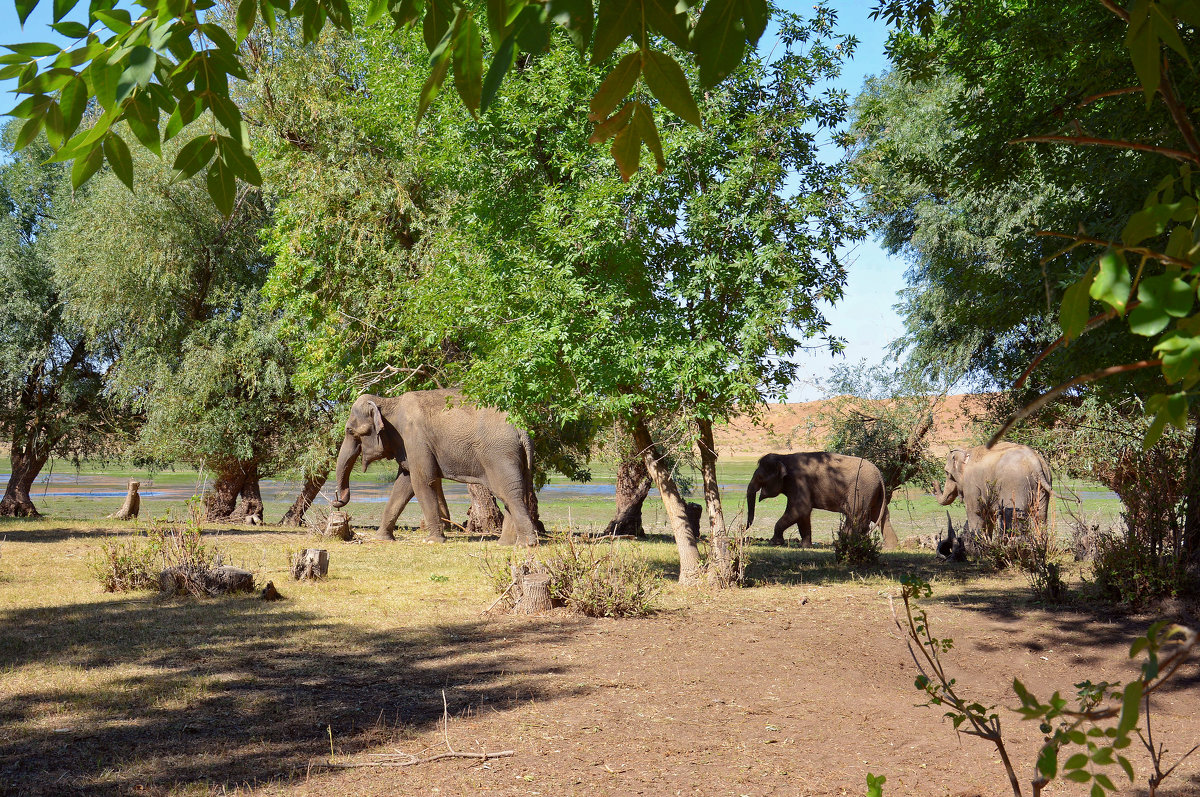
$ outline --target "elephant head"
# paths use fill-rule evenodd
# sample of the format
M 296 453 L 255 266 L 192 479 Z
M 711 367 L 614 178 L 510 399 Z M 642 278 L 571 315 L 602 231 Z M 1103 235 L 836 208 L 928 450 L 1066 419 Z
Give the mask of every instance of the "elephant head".
M 954 449 L 948 454 L 945 467 L 946 479 L 942 493 L 938 500 L 940 505 L 947 506 L 953 503 L 960 494 L 964 470 L 968 460 L 968 453 L 962 449 Z
M 356 460 L 361 453 L 364 473 L 372 462 L 385 458 L 395 458 L 397 453 L 398 434 L 384 421 L 376 396 L 360 396 L 353 405 L 346 426 L 345 436 L 339 450 L 336 472 L 337 494 L 331 505 L 338 509 L 349 502 L 349 476 Z
M 758 499 L 763 500 L 781 495 L 788 473 L 786 465 L 778 455 L 768 454 L 760 459 L 756 470 L 747 488 L 747 528 L 753 523 L 755 507 L 755 494 L 759 492 Z

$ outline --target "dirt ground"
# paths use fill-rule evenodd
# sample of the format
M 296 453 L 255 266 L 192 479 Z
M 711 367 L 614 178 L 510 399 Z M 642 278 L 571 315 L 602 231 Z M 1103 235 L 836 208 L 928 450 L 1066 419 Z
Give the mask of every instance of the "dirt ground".
M 49 529 L 43 525 L 0 529 L 0 792 L 6 794 L 533 795 L 863 795 L 867 773 L 887 775 L 885 795 L 994 795 L 1008 791 L 995 753 L 986 742 L 956 735 L 912 686 L 916 671 L 893 625 L 888 602 L 900 573 L 918 571 L 935 577 L 935 596 L 926 602 L 936 634 L 956 639 L 947 659 L 965 694 L 999 707 L 1022 777 L 1030 776 L 1040 734 L 1005 708 L 1017 704 L 1010 685 L 1014 674 L 1043 698 L 1084 678 L 1126 680 L 1137 672 L 1127 659 L 1128 644 L 1154 617 L 1115 616 L 1094 604 L 1047 608 L 1032 602 L 1023 578 L 942 569 L 928 554 L 891 554 L 878 573 L 862 575 L 832 567 L 832 552 L 751 548 L 752 588 L 714 595 L 667 586 L 661 613 L 646 619 L 586 619 L 560 614 L 530 618 L 480 615 L 493 596 L 478 568 L 479 543 L 345 545 L 331 552 L 335 577 L 316 586 L 277 581 L 288 600 L 267 604 L 252 596 L 201 601 L 100 593 L 85 564 L 110 529 Z M 1200 668 L 1194 662 L 1155 703 L 1155 735 L 1178 753 L 1200 741 Z M 281 579 L 283 551 L 299 547 L 294 534 L 231 529 L 221 539 L 224 547 L 265 577 Z M 446 750 L 447 741 L 456 751 L 513 751 L 513 756 L 486 761 L 453 759 L 404 768 L 329 769 L 327 762 L 358 763 L 395 750 L 424 755 Z M 1199 759 L 1184 763 L 1165 794 L 1200 794 Z M 669 576 L 674 547 L 659 539 L 644 548 Z M 1087 789 L 1066 783 L 1048 794 L 1085 794 Z M 1137 771 L 1145 772 L 1145 754 L 1135 750 Z

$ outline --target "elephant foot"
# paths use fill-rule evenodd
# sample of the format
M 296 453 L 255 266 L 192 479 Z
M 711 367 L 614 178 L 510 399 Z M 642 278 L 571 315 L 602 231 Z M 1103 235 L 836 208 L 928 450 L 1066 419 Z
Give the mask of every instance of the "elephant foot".
M 427 544 L 438 544 L 447 542 L 447 539 L 441 531 L 435 533 L 431 533 L 422 541 Z
M 814 547 L 813 542 L 811 538 L 802 538 L 800 541 L 800 548 L 810 548 Z
M 768 544 L 774 546 L 786 546 L 786 540 L 781 536 L 776 537 L 772 537 Z
M 378 541 L 395 541 L 395 537 L 393 531 L 389 530 L 379 530 L 373 537 Z

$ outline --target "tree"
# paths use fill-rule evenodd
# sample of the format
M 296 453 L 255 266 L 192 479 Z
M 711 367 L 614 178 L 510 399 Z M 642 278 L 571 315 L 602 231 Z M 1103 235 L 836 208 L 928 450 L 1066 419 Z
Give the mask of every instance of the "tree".
M 268 217 L 258 192 L 242 188 L 234 214 L 228 217 L 212 204 L 205 187 L 196 179 L 170 185 L 168 170 L 147 165 L 144 170 L 155 189 L 132 194 L 126 191 L 114 173 L 97 177 L 89 193 L 66 208 L 54 254 L 62 278 L 69 319 L 114 354 L 105 390 L 142 419 L 132 454 L 157 462 L 184 462 L 206 469 L 214 475 L 213 489 L 206 497 L 206 517 L 211 520 L 230 518 L 239 494 L 246 502 L 236 515 L 261 514 L 258 478 L 286 468 L 312 444 L 311 420 L 330 409 L 293 388 L 289 373 L 294 360 L 280 337 L 275 317 L 263 306 L 259 291 L 270 261 L 260 253 L 258 234 Z M 327 435 L 315 435 L 328 448 Z
M 31 485 L 52 455 L 78 458 L 107 444 L 117 430 L 99 386 L 105 373 L 106 352 L 102 347 L 92 348 L 83 330 L 67 318 L 52 253 L 58 215 L 69 193 L 64 166 L 44 163 L 50 152 L 44 142 L 34 142 L 19 153 L 15 149 L 17 126 L 11 123 L 4 127 L 0 172 L 0 288 L 5 298 L 0 304 L 0 432 L 10 444 L 11 471 L 0 507 L 0 516 L 38 516 L 30 495 Z
M 43 128 L 58 160 L 74 160 L 71 178 L 77 188 L 106 163 L 132 188 L 132 160 L 118 123 L 125 123 L 139 144 L 153 152 L 196 121 L 209 129 L 180 148 L 173 164 L 185 178 L 204 171 L 213 202 L 228 216 L 237 197 L 236 178 L 258 185 L 262 177 L 250 156 L 242 112 L 230 97 L 230 82 L 247 78 L 240 44 L 256 30 L 275 31 L 280 17 L 299 28 L 304 43 L 316 42 L 327 23 L 349 33 L 355 17 L 347 0 L 240 0 L 227 6 L 225 15 L 235 23 L 236 38 L 210 16 L 213 0 L 186 0 L 173 4 L 137 3 L 143 10 L 137 18 L 110 2 L 92 3 L 82 21 L 67 19 L 79 0 L 55 3 L 53 30 L 75 41 L 65 49 L 49 43 L 16 43 L 0 61 L 0 79 L 18 78 L 17 92 L 28 96 L 12 113 L 26 120 L 16 145 L 22 148 Z M 453 67 L 453 84 L 472 116 L 488 110 L 513 65 L 544 51 L 559 27 L 594 65 L 609 64 L 613 53 L 631 39 L 636 48 L 617 62 L 591 102 L 591 114 L 615 140 L 612 153 L 626 179 L 636 170 L 643 143 L 663 165 L 654 118 L 643 101 L 621 102 L 642 83 L 663 105 L 694 123 L 700 122 L 683 72 L 675 58 L 663 51 L 662 40 L 694 55 L 700 84 L 710 88 L 732 72 L 765 30 L 770 13 L 769 0 L 717 0 L 697 8 L 649 0 L 605 0 L 597 6 L 578 0 L 528 4 L 523 0 L 494 0 L 483 9 L 462 0 L 406 0 L 396 3 L 372 0 L 366 12 L 366 24 L 390 17 L 396 28 L 413 29 L 418 21 L 430 58 L 417 109 L 407 122 L 420 121 Z M 79 133 L 86 106 L 93 97 L 103 110 Z M 14 0 L 23 24 L 39 0 Z M 494 54 L 485 75 L 483 60 L 485 42 Z

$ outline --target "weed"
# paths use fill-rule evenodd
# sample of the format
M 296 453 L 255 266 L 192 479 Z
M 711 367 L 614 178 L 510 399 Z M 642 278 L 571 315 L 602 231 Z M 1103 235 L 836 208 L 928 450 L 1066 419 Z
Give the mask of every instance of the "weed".
M 882 544 L 881 532 L 870 523 L 860 518 L 853 518 L 850 514 L 846 514 L 835 533 L 833 541 L 835 560 L 853 568 L 874 566 L 879 564 Z
M 91 564 L 92 570 L 106 591 L 115 592 L 159 588 L 161 571 L 173 569 L 183 590 L 192 594 L 206 594 L 206 576 L 218 563 L 218 553 L 203 542 L 199 519 L 199 503 L 189 502 L 189 516 L 187 521 L 168 516 L 154 519 L 144 533 L 138 533 L 126 542 L 107 540 L 101 544 L 101 551 Z

